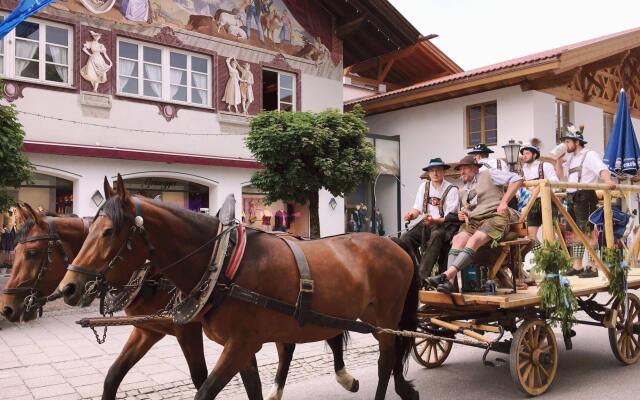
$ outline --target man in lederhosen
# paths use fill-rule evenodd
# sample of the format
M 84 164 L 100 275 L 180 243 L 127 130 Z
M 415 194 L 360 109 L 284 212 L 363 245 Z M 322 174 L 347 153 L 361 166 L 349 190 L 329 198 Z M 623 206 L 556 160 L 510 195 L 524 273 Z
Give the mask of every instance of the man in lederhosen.
M 509 171 L 509 167 L 507 163 L 501 159 L 491 158 L 489 154 L 494 153 L 485 143 L 480 143 L 472 148 L 467 154 L 473 156 L 480 166 L 480 172 L 481 172 L 488 168 L 493 168 L 505 171 Z
M 583 136 L 583 126 L 578 130 L 573 125 L 569 125 L 566 131 L 560 138 L 567 147 L 567 156 L 563 168 L 563 173 L 568 182 L 589 183 L 597 183 L 599 177 L 614 190 L 616 185 L 612 180 L 608 169 L 597 152 L 583 148 L 587 143 Z M 588 219 L 590 214 L 596 210 L 598 201 L 595 190 L 578 190 L 571 188 L 567 189 L 568 211 L 578 226 L 584 233 L 589 234 L 594 230 Z M 573 269 L 567 275 L 578 275 L 582 277 L 597 277 L 598 273 L 596 268 L 588 266 L 583 269 L 582 260 L 585 250 L 584 244 L 580 242 L 575 242 L 570 246 L 573 263 Z
M 520 150 L 522 165 L 521 174 L 525 181 L 544 179 L 554 182 L 558 182 L 559 180 L 553 165 L 539 160 L 540 154 L 539 148 L 529 143 L 522 146 Z M 542 217 L 541 200 L 539 195 L 537 199 L 530 201 L 535 201 L 529 212 L 527 219 L 528 238 L 533 241 L 537 241 L 538 232 L 542 222 Z M 539 242 L 537 242 L 534 248 L 539 247 Z
M 478 249 L 492 240 L 499 241 L 508 231 L 510 222 L 515 218 L 514 211 L 510 211 L 508 204 L 522 184 L 522 177 L 514 173 L 493 168 L 479 172 L 480 165 L 472 156 L 466 155 L 455 168 L 461 172 L 461 177 L 465 184 L 460 195 L 469 203 L 459 212 L 459 219 L 464 222 L 453 239 L 447 262 L 448 268 L 444 273 L 428 279 L 428 284 L 440 292 L 449 293 L 453 292 L 453 280 L 457 273 L 470 265 Z M 503 189 L 507 184 L 507 190 Z
M 458 226 L 457 222 L 448 222 L 444 220 L 449 213 L 457 214 L 459 205 L 458 188 L 444 179 L 444 171 L 451 167 L 438 158 L 433 158 L 423 170 L 427 171 L 429 179 L 424 181 L 420 186 L 412 210 L 404 215 L 404 221 L 411 221 L 422 215 L 422 219 L 410 230 L 402 235 L 401 239 L 417 252 L 421 246 L 423 250 L 419 272 L 421 280 L 426 280 L 430 275 L 444 245 L 449 243 Z

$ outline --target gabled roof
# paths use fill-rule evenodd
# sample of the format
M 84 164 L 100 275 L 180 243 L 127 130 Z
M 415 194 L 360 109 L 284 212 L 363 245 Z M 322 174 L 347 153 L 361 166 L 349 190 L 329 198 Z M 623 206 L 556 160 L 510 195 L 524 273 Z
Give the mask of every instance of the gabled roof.
M 346 102 L 344 107 L 348 109 L 358 102 L 370 113 L 378 113 L 470 94 L 523 83 L 528 80 L 557 75 L 567 72 L 580 66 L 613 56 L 640 46 L 640 27 L 628 30 L 517 58 L 499 63 L 430 80 L 396 90 Z

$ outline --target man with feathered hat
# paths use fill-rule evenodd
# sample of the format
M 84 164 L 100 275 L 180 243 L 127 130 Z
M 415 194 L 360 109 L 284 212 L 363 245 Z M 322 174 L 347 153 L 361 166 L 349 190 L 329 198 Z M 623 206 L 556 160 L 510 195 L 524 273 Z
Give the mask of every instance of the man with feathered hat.
M 420 186 L 412 210 L 404 214 L 404 221 L 411 221 L 421 216 L 422 218 L 412 229 L 402 235 L 401 239 L 417 252 L 421 246 L 423 250 L 419 272 L 421 280 L 426 280 L 430 275 L 444 245 L 449 243 L 459 224 L 455 216 L 453 222 L 446 218 L 449 214 L 456 215 L 459 207 L 459 201 L 458 188 L 444 179 L 444 172 L 451 167 L 443 162 L 441 158 L 432 158 L 424 169 L 428 175 L 428 180 L 424 180 Z
M 505 171 L 509 171 L 509 167 L 507 163 L 501 159 L 491 158 L 489 154 L 494 153 L 485 143 L 480 143 L 472 148 L 467 154 L 473 156 L 480 166 L 480 172 L 484 171 L 485 169 L 489 169 L 493 168 Z
M 587 183 L 596 183 L 600 177 L 611 189 L 615 189 L 615 184 L 612 180 L 608 169 L 597 152 L 584 148 L 588 142 L 584 139 L 583 133 L 584 127 L 577 128 L 570 123 L 560 139 L 567 147 L 567 155 L 563 167 L 563 173 L 568 182 Z M 590 214 L 596 210 L 598 201 L 595 190 L 584 190 L 571 188 L 567 189 L 568 211 L 580 229 L 586 233 L 592 232 L 593 228 L 588 219 Z M 584 244 L 579 241 L 570 245 L 573 262 L 573 270 L 567 275 L 578 275 L 582 277 L 598 277 L 597 268 L 587 266 L 583 270 L 582 261 L 585 250 Z
M 521 174 L 526 181 L 545 179 L 554 182 L 559 182 L 554 166 L 549 163 L 540 161 L 540 151 L 538 147 L 529 142 L 521 147 L 520 151 L 522 164 L 521 165 Z M 535 202 L 531 208 L 527 217 L 528 238 L 536 242 L 539 228 L 542 224 L 542 213 L 540 196 L 534 200 L 530 200 Z

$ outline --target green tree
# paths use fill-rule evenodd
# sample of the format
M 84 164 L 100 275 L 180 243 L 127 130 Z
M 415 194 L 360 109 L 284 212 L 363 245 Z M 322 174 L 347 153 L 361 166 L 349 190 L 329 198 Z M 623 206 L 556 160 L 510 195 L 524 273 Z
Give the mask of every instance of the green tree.
M 18 187 L 23 182 L 31 181 L 32 167 L 29 161 L 22 151 L 22 147 L 25 134 L 22 126 L 17 117 L 17 113 L 13 105 L 4 105 L 0 104 L 0 210 L 5 210 L 14 202 L 8 195 L 7 189 L 11 187 Z
M 316 238 L 320 236 L 319 206 L 319 190 L 326 189 L 334 196 L 344 196 L 355 189 L 357 185 L 373 176 L 375 168 L 373 147 L 366 141 L 367 128 L 362 108 L 358 107 L 351 112 L 343 113 L 337 110 L 328 110 L 320 113 L 302 112 L 265 112 L 260 114 L 251 121 L 251 130 L 245 142 L 255 158 L 265 167 L 252 175 L 251 183 L 266 193 L 266 202 L 270 203 L 278 200 L 291 201 L 309 205 L 311 237 Z

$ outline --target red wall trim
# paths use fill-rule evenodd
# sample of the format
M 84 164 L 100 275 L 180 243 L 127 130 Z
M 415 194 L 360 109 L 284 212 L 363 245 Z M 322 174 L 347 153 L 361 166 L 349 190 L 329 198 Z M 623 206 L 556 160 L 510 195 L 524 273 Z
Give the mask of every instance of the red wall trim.
M 87 157 L 105 158 L 157 162 L 199 165 L 218 166 L 257 169 L 261 169 L 262 165 L 256 161 L 241 159 L 231 159 L 183 154 L 161 153 L 134 150 L 91 147 L 76 146 L 61 144 L 29 142 L 23 143 L 23 151 L 30 153 L 50 154 L 57 155 Z

